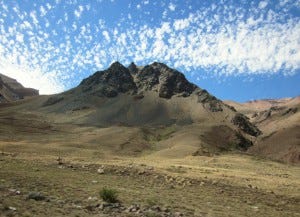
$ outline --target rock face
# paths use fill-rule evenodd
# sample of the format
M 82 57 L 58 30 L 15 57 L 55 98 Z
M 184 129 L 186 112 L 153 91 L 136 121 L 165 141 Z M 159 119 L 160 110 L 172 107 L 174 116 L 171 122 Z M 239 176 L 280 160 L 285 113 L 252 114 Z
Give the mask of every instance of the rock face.
M 93 94 L 93 95 L 111 97 L 115 97 L 120 93 L 124 93 L 128 92 L 135 93 L 137 89 L 136 85 L 133 80 L 133 78 L 130 73 L 128 68 L 125 67 L 118 62 L 116 62 L 111 65 L 109 69 L 103 71 L 99 71 L 94 74 L 86 79 L 83 80 L 80 84 L 84 92 L 89 92 Z
M 197 86 L 187 81 L 184 75 L 176 70 L 170 68 L 164 64 L 155 62 L 153 64 L 145 66 L 140 70 L 135 70 L 135 75 L 134 73 L 136 79 L 137 85 L 141 90 L 153 90 L 159 92 L 159 97 L 168 99 L 177 94 L 181 94 L 184 97 L 189 96 L 197 87 Z M 131 63 L 131 68 L 134 68 Z
M 7 102 L 9 102 L 18 100 L 33 96 L 35 96 L 39 95 L 39 91 L 35 89 L 31 88 L 25 88 L 19 83 L 16 80 L 6 76 L 2 74 L 0 74 L 0 103 Z
M 233 124 L 238 126 L 242 131 L 248 134 L 253 136 L 257 136 L 261 134 L 261 132 L 255 125 L 251 124 L 247 117 L 241 114 L 242 113 L 237 113 L 233 119 L 232 120 Z
M 187 81 L 184 75 L 176 70 L 170 68 L 164 64 L 155 62 L 153 64 L 142 67 L 138 67 L 133 63 L 130 64 L 128 68 L 125 67 L 118 62 L 114 62 L 107 70 L 97 72 L 88 78 L 83 80 L 80 85 L 84 91 L 91 92 L 99 96 L 114 97 L 121 93 L 129 92 L 133 94 L 145 91 L 154 91 L 159 93 L 159 97 L 168 99 L 177 94 L 180 94 L 184 97 L 189 96 L 197 87 L 197 86 Z
M 160 98 L 169 99 L 174 96 L 181 97 L 187 97 L 193 94 L 198 95 L 198 102 L 204 104 L 207 109 L 213 112 L 222 111 L 221 101 L 211 95 L 205 90 L 201 89 L 187 80 L 183 74 L 176 70 L 168 67 L 168 66 L 162 63 L 155 62 L 149 65 L 143 67 L 139 67 L 132 63 L 127 68 L 118 62 L 114 62 L 107 70 L 97 72 L 91 76 L 85 79 L 80 83 L 79 88 L 81 88 L 84 93 L 86 93 L 101 97 L 108 97 L 110 98 L 115 97 L 122 93 L 128 93 L 136 96 L 136 98 L 142 98 L 144 92 L 149 91 L 156 92 Z

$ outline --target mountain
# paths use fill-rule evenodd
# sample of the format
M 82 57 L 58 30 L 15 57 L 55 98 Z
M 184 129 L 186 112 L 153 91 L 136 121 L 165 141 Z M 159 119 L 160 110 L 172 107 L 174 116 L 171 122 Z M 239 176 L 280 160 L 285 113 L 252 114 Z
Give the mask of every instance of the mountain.
M 43 95 L 0 104 L 0 175 L 1 179 L 0 196 L 0 216 L 17 216 L 23 213 L 27 215 L 48 216 L 51 212 L 55 216 L 223 216 L 243 216 L 253 213 L 257 216 L 291 216 L 298 211 L 300 174 L 298 166 L 281 164 L 257 156 L 266 157 L 287 162 L 299 163 L 295 150 L 299 136 L 299 105 L 296 98 L 278 103 L 273 101 L 228 105 L 204 90 L 189 82 L 182 73 L 161 63 L 155 63 L 145 66 L 137 66 L 133 63 L 126 67 L 116 62 L 107 69 L 96 73 L 85 79 L 76 87 L 63 93 L 45 96 Z M 118 192 L 112 195 L 118 202 L 107 201 L 101 192 Z M 289 157 L 283 157 L 285 152 Z
M 248 116 L 249 120 L 259 128 L 263 133 L 257 140 L 254 146 L 249 149 L 250 153 L 267 157 L 276 160 L 293 163 L 299 163 L 300 161 L 300 97 L 296 97 L 294 98 L 288 98 L 273 100 L 275 99 L 257 100 L 244 103 L 239 103 L 228 101 L 226 103 L 236 108 L 240 112 Z
M 69 145 L 73 146 L 75 141 L 71 141 L 67 138 L 75 132 L 82 135 L 76 141 L 86 145 L 86 147 L 94 147 L 114 154 L 125 155 L 135 155 L 147 152 L 153 155 L 175 158 L 196 155 L 208 155 L 225 151 L 239 150 L 246 151 L 261 132 L 257 127 L 249 122 L 248 118 L 224 103 L 204 90 L 189 82 L 182 73 L 163 64 L 157 62 L 141 67 L 133 63 L 126 67 L 116 61 L 106 70 L 97 72 L 85 79 L 76 87 L 63 93 L 49 96 L 42 96 L 17 104 L 13 104 L 8 110 L 5 106 L 6 111 L 11 110 L 15 111 L 13 117 L 16 124 L 22 114 L 21 124 L 26 127 L 27 115 L 34 119 L 30 121 L 31 125 L 35 124 L 34 128 L 27 129 L 22 128 L 22 132 L 29 130 L 40 134 L 40 129 L 48 129 L 50 133 L 54 129 L 63 129 L 69 133 L 64 138 Z M 51 143 L 58 138 L 47 135 L 47 141 Z M 0 118 L 7 113 L 0 109 Z M 89 133 L 86 128 L 96 132 L 95 134 Z M 30 136 L 31 142 L 34 137 Z
M 89 109 L 95 113 L 92 119 L 88 119 L 80 120 L 84 123 L 99 125 L 109 125 L 119 123 L 129 125 L 153 125 L 190 124 L 198 122 L 203 122 L 203 119 L 209 119 L 209 116 L 217 118 L 221 117 L 232 124 L 238 125 L 242 122 L 249 127 L 242 130 L 253 136 L 257 136 L 259 132 L 255 127 L 250 124 L 244 116 L 239 117 L 234 110 L 215 97 L 211 95 L 206 91 L 187 81 L 183 74 L 161 63 L 155 63 L 142 67 L 137 67 L 133 63 L 127 68 L 117 62 L 111 65 L 107 70 L 97 72 L 91 76 L 83 80 L 78 87 L 64 93 L 49 97 L 43 104 L 43 107 L 50 111 L 55 112 L 77 111 L 84 109 Z M 236 114 L 236 118 L 238 123 L 231 121 Z
M 9 102 L 14 101 L 28 97 L 35 96 L 39 95 L 39 91 L 35 89 L 31 88 L 24 88 L 21 84 L 17 82 L 17 80 L 11 78 L 0 73 L 0 103 L 5 102 Z
M 300 97 L 275 100 L 259 100 L 242 103 L 229 101 L 223 102 L 206 91 L 189 82 L 182 73 L 163 64 L 155 62 L 145 66 L 137 66 L 133 63 L 126 67 L 116 61 L 108 69 L 96 72 L 84 80 L 76 87 L 60 94 L 30 98 L 25 100 L 0 106 L 0 118 L 2 122 L 0 129 L 1 134 L 0 139 L 8 139 L 8 129 L 11 136 L 22 141 L 32 142 L 33 137 L 32 132 L 36 132 L 38 142 L 46 140 L 51 144 L 57 144 L 56 132 L 62 133 L 60 142 L 74 146 L 74 139 L 73 134 L 80 135 L 80 142 L 83 147 L 92 147 L 105 153 L 116 154 L 122 156 L 140 155 L 144 153 L 161 157 L 177 158 L 195 155 L 210 155 L 226 151 L 246 151 L 250 154 L 261 156 L 284 162 L 295 163 L 300 163 L 300 112 Z M 1 75 L 2 83 L 1 93 L 7 101 L 13 101 L 13 95 L 21 98 L 27 95 L 15 94 L 24 87 L 12 79 Z M 50 135 L 45 136 L 45 129 Z

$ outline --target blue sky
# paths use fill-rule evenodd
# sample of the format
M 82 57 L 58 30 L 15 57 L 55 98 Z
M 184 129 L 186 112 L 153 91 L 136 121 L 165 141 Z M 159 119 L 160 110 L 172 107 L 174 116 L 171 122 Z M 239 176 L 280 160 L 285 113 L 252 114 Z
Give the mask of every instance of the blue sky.
M 140 1 L 118 0 L 102 0 L 86 1 L 74 0 L 32 1 L 28 0 L 18 1 L 9 0 L 0 2 L 0 73 L 16 78 L 26 86 L 37 88 L 43 94 L 57 93 L 75 86 L 84 78 L 99 70 L 105 69 L 113 62 L 117 60 L 126 65 L 133 61 L 138 65 L 145 65 L 156 61 L 163 62 L 185 74 L 188 79 L 221 99 L 230 99 L 238 101 L 244 101 L 263 98 L 271 98 L 292 97 L 300 94 L 300 0 L 271 0 L 255 1 L 213 0 L 209 1 L 181 0 L 144 0 Z

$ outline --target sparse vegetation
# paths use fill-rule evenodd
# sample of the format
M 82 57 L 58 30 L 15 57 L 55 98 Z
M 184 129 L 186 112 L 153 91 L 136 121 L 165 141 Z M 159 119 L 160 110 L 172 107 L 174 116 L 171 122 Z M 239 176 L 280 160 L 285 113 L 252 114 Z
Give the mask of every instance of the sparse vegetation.
M 149 211 L 145 213 L 145 216 L 148 217 L 159 217 L 160 215 L 159 214 L 154 212 Z
M 146 201 L 147 205 L 151 207 L 159 204 L 159 199 L 155 197 L 150 197 L 152 198 L 147 198 Z
M 167 126 L 169 127 L 165 127 L 156 129 L 142 128 L 142 132 L 144 133 L 144 139 L 149 142 L 151 143 L 155 143 L 160 141 L 165 140 L 171 137 L 173 133 L 177 132 L 176 131 L 176 127 L 174 126 Z
M 106 202 L 110 203 L 114 203 L 118 202 L 117 196 L 118 197 L 117 191 L 114 189 L 109 188 L 105 187 L 101 189 L 99 195 L 100 193 L 100 197 Z
M 249 140 L 242 135 L 243 134 L 237 133 L 236 136 L 238 140 L 238 144 L 237 142 L 236 147 L 237 149 L 245 151 L 246 150 L 253 145 L 252 141 Z
M 58 165 L 62 165 L 63 163 L 63 159 L 59 156 L 57 159 Z
M 256 216 L 296 216 L 298 204 L 299 168 L 265 160 L 262 166 L 262 161 L 253 160 L 251 156 L 236 154 L 226 154 L 212 157 L 200 156 L 196 158 L 185 159 L 175 164 L 171 160 L 162 162 L 161 171 L 156 168 L 137 175 L 137 169 L 141 167 L 145 169 L 147 164 L 141 161 L 121 166 L 112 161 L 106 165 L 107 172 L 100 176 L 97 172 L 99 165 L 92 162 L 85 162 L 81 163 L 71 158 L 64 157 L 65 162 L 63 169 L 48 158 L 43 160 L 33 160 L 31 155 L 24 159 L 19 159 L 19 156 L 5 155 L 0 157 L 1 165 L 0 175 L 1 179 L 0 196 L 0 216 L 5 216 L 13 212 L 15 215 L 30 216 L 49 216 L 49 212 L 56 216 L 81 216 L 86 217 L 92 214 L 100 216 L 107 211 L 109 216 L 142 216 L 137 214 L 138 210 L 145 210 L 143 216 L 156 216 L 163 211 L 156 211 L 168 209 L 170 213 L 179 212 L 188 217 L 199 216 L 203 213 L 209 213 L 213 216 L 249 216 L 246 212 L 253 214 L 254 209 Z M 94 193 L 100 191 L 105 185 L 107 190 L 102 190 L 105 197 L 113 195 L 114 201 L 122 199 L 122 203 L 126 209 L 119 215 L 115 215 L 120 209 L 119 203 L 103 203 L 96 201 Z M 33 191 L 47 196 L 45 200 L 25 200 L 26 195 Z M 181 165 L 186 165 L 181 169 L 186 169 L 186 173 L 170 173 L 167 168 L 180 168 Z M 226 199 L 226 206 L 230 207 L 230 212 L 222 207 Z M 118 196 L 110 191 L 116 192 L 113 188 L 118 189 Z M 9 211 L 3 206 L 12 207 Z M 139 205 L 140 209 L 136 209 L 135 203 Z M 130 206 L 134 211 L 128 213 Z M 189 177 L 194 179 L 189 184 Z M 71 209 L 65 207 L 76 207 Z M 184 180 L 185 185 L 180 181 Z M 277 209 L 273 209 L 276 204 Z M 14 206 L 17 210 L 13 211 Z
M 185 167 L 184 169 L 182 166 L 173 166 L 172 164 L 172 166 L 166 169 L 168 171 L 174 173 L 186 173 L 187 172 Z

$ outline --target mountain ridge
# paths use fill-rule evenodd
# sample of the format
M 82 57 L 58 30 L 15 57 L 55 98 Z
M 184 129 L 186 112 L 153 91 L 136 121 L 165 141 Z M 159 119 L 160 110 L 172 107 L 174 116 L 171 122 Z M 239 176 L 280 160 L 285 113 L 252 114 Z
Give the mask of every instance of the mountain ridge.
M 172 158 L 201 155 L 208 155 L 225 151 L 245 151 L 252 146 L 255 138 L 262 133 L 243 115 L 236 112 L 234 108 L 227 105 L 206 91 L 189 82 L 182 73 L 162 63 L 154 63 L 141 67 L 133 63 L 126 67 L 116 61 L 108 69 L 96 72 L 82 81 L 77 87 L 58 94 L 38 97 L 15 104 L 7 105 L 4 109 L 0 109 L 0 114 L 7 120 L 13 119 L 15 123 L 20 123 L 26 129 L 35 123 L 38 127 L 33 130 L 42 133 L 45 128 L 50 134 L 52 129 L 59 129 L 65 125 L 68 132 L 73 135 L 72 129 L 81 132 L 81 141 L 88 146 L 98 147 L 106 151 L 121 155 L 133 155 L 150 151 L 150 155 L 161 156 Z M 17 135 L 22 135 L 25 130 L 19 131 L 21 127 L 17 126 L 10 131 Z M 85 128 L 93 129 L 99 133 L 92 136 L 86 133 Z M 48 141 L 56 140 L 55 133 L 53 137 L 47 136 Z M 75 140 L 71 139 L 67 141 L 72 147 Z M 33 135 L 28 142 L 33 142 Z M 21 141 L 26 140 L 20 136 Z M 157 147 L 156 152 L 152 147 Z M 42 134 L 39 138 L 45 138 Z M 68 133 L 65 138 L 69 137 Z
M 132 63 L 127 68 L 118 62 L 115 62 L 106 70 L 96 72 L 92 75 L 82 81 L 78 86 L 82 88 L 83 92 L 92 92 L 93 95 L 103 95 L 109 97 L 114 97 L 118 95 L 118 91 L 124 93 L 130 90 L 132 94 L 141 94 L 145 91 L 152 91 L 157 92 L 159 97 L 169 99 L 174 96 L 181 97 L 187 97 L 194 93 L 198 95 L 198 101 L 208 105 L 206 107 L 212 111 L 223 111 L 220 105 L 221 101 L 207 92 L 207 91 L 198 87 L 187 80 L 183 74 L 178 71 L 173 69 L 162 63 L 155 62 L 149 65 L 139 67 Z M 97 87 L 93 89 L 96 83 Z M 100 84 L 104 85 L 99 87 Z
M 0 73 L 0 103 L 6 102 L 10 102 L 22 99 L 29 97 L 35 96 L 39 95 L 39 91 L 35 89 L 31 88 L 26 88 L 21 84 L 15 79 L 9 77 Z
M 246 151 L 254 155 L 266 156 L 271 159 L 295 163 L 299 162 L 298 125 L 300 105 L 297 100 L 293 99 L 281 101 L 289 105 L 276 107 L 253 109 L 258 101 L 250 103 L 253 107 L 244 107 L 238 103 L 224 103 L 203 89 L 189 82 L 182 73 L 163 64 L 155 62 L 145 66 L 137 66 L 133 63 L 126 67 L 116 61 L 108 69 L 96 72 L 83 80 L 78 86 L 59 94 L 41 96 L 16 103 L 7 104 L 0 110 L 0 114 L 3 120 L 14 120 L 14 123 L 20 123 L 27 128 L 36 122 L 39 127 L 33 130 L 42 133 L 45 128 L 47 132 L 62 126 L 70 127 L 81 133 L 82 143 L 95 147 L 103 148 L 119 155 L 134 155 L 152 150 L 151 155 L 176 158 L 181 157 L 203 155 L 209 155 L 225 151 Z M 18 125 L 12 128 L 11 124 L 6 126 L 4 121 L 3 129 L 8 128 L 16 135 L 24 133 Z M 85 128 L 93 129 L 98 133 L 93 136 L 86 133 Z M 153 152 L 153 145 L 158 149 Z M 20 140 L 25 140 L 21 135 Z M 45 120 L 44 124 L 39 120 Z M 70 134 L 74 133 L 71 129 Z
M 159 102 L 157 108 L 153 109 L 158 111 L 150 116 L 158 116 L 163 119 L 166 118 L 158 114 L 159 110 L 164 111 L 168 100 L 177 100 L 174 98 L 189 98 L 197 107 L 202 106 L 205 111 L 216 113 L 221 112 L 225 109 L 234 113 L 236 112 L 234 108 L 225 104 L 220 100 L 194 84 L 190 83 L 181 72 L 171 68 L 164 64 L 156 62 L 142 67 L 139 67 L 132 63 L 127 68 L 118 62 L 114 62 L 108 69 L 102 71 L 98 71 L 86 78 L 76 87 L 64 93 L 49 98 L 43 105 L 45 107 L 54 105 L 66 99 L 76 95 L 76 99 L 69 103 L 70 108 L 75 101 L 79 104 L 81 98 L 84 102 L 74 107 L 70 110 L 78 110 L 89 107 L 86 102 L 88 98 L 93 97 L 114 101 L 115 98 L 121 95 L 131 101 L 124 107 L 130 107 L 138 101 L 142 101 L 147 94 L 151 100 L 147 103 Z M 261 132 L 247 120 L 245 116 L 238 114 L 233 117 L 231 122 L 238 127 L 244 132 L 252 136 L 258 136 Z M 187 117 L 183 122 L 194 122 L 192 117 Z M 182 104 L 179 112 L 186 110 Z M 170 109 L 165 112 L 166 117 L 170 113 Z M 173 116 L 177 116 L 175 111 Z M 147 121 L 142 123 L 147 125 Z M 108 115 L 110 118 L 114 115 Z M 130 97 L 131 95 L 134 100 Z

